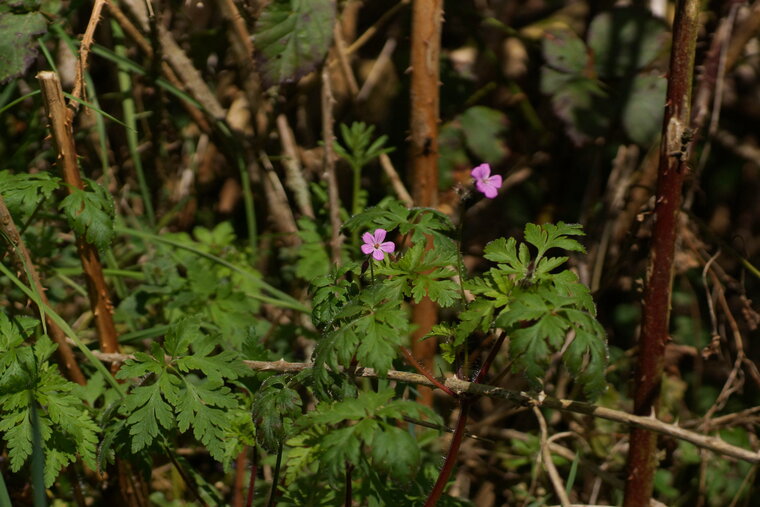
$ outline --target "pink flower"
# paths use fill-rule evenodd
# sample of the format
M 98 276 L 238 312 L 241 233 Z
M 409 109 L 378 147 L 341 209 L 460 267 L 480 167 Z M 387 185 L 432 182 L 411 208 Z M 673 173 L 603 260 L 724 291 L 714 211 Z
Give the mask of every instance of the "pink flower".
M 502 184 L 502 177 L 499 175 L 490 176 L 491 170 L 489 163 L 484 163 L 471 170 L 471 175 L 475 181 L 475 185 L 478 191 L 482 192 L 487 198 L 492 199 L 496 197 Z
M 372 255 L 374 259 L 380 261 L 384 259 L 386 253 L 394 252 L 395 248 L 395 244 L 392 241 L 384 242 L 387 232 L 385 229 L 376 229 L 373 234 L 367 232 L 362 235 L 362 239 L 364 243 L 361 247 L 362 252 L 368 255 Z

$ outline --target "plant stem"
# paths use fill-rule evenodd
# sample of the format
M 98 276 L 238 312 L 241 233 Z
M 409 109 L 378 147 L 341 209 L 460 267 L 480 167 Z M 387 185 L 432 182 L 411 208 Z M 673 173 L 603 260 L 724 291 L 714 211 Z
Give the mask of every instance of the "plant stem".
M 345 507 L 352 507 L 352 474 L 353 466 L 349 462 L 345 462 L 345 469 L 346 470 L 345 477 L 345 499 L 344 503 Z
M 280 442 L 277 454 L 275 466 L 273 474 L 272 485 L 270 493 L 269 500 L 267 506 L 272 507 L 275 505 L 275 500 L 277 495 L 277 491 L 282 458 L 283 448 L 283 444 L 284 443 Z
M 414 0 L 412 7 L 411 48 L 410 123 L 410 179 L 413 183 L 412 192 L 415 206 L 436 207 L 438 203 L 438 149 L 439 83 L 440 79 L 439 62 L 443 13 L 443 0 Z M 427 296 L 412 307 L 412 321 L 417 327 L 413 334 L 412 350 L 415 357 L 419 358 L 425 368 L 432 369 L 437 343 L 436 338 L 422 339 L 437 321 L 437 309 L 435 303 Z M 420 389 L 420 404 L 432 406 L 432 390 Z M 432 248 L 432 238 L 428 238 L 427 248 Z
M 466 424 L 470 408 L 473 400 L 468 398 L 460 400 L 460 414 L 455 429 L 450 447 L 446 456 L 445 461 L 435 484 L 425 504 L 425 507 L 431 507 L 435 506 L 443 492 L 457 459 L 459 449 L 465 433 Z
M 254 443 L 253 448 L 252 463 L 249 482 L 248 493 L 245 505 L 247 507 L 251 507 L 254 498 L 255 490 L 255 483 L 258 470 L 257 457 L 257 448 Z
M 698 29 L 699 5 L 698 0 L 679 0 L 676 8 L 667 95 L 660 152 L 654 226 L 648 270 L 649 274 L 643 299 L 642 326 L 638 352 L 638 362 L 635 375 L 634 414 L 640 416 L 655 416 L 658 409 L 665 347 L 669 337 L 669 314 L 671 298 L 675 249 L 682 189 L 687 166 L 691 137 L 689 129 L 695 46 Z M 628 507 L 648 505 L 652 494 L 654 473 L 657 466 L 656 434 L 639 428 L 633 428 L 631 432 L 624 505 Z

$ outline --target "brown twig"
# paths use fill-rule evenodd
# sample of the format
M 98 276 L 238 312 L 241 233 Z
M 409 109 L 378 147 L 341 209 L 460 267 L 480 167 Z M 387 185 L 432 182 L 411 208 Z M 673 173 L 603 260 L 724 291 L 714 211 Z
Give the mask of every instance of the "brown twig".
M 335 166 L 335 155 L 333 145 L 335 139 L 333 127 L 333 109 L 334 101 L 328 67 L 324 66 L 321 73 L 322 89 L 321 98 L 322 120 L 322 134 L 324 145 L 324 177 L 327 182 L 329 215 L 331 227 L 331 234 L 330 249 L 332 262 L 337 265 L 341 265 L 341 245 L 343 240 L 341 235 L 340 204 Z
M 115 21 L 119 24 L 126 34 L 140 49 L 149 59 L 154 57 L 153 49 L 147 39 L 142 35 L 137 27 L 132 23 L 115 2 L 109 0 L 109 9 Z M 205 134 L 212 134 L 212 129 L 204 115 L 193 103 L 184 100 L 180 100 L 182 105 L 198 126 Z M 175 72 L 166 62 L 161 62 L 161 70 L 168 82 L 178 89 L 182 90 L 186 89 Z
M 279 114 L 276 119 L 276 123 L 284 155 L 282 163 L 285 170 L 286 180 L 286 184 L 293 193 L 297 205 L 301 214 L 313 219 L 315 216 L 310 196 L 307 182 L 303 174 L 303 170 L 300 164 L 294 135 L 288 123 L 287 118 L 284 114 Z
M 411 3 L 411 0 L 401 0 L 390 9 L 380 16 L 376 22 L 371 26 L 346 49 L 347 54 L 352 54 L 360 48 L 376 34 L 382 26 L 402 8 Z
M 541 460 L 553 486 L 555 492 L 561 503 L 562 507 L 570 507 L 570 502 L 561 479 L 552 459 L 548 434 L 548 430 L 546 421 L 539 407 L 535 406 L 533 408 L 534 414 L 539 424 L 540 431 L 541 453 Z
M 2 196 L 0 195 L 0 234 L 6 241 L 16 260 L 17 270 L 24 274 L 27 282 L 39 296 L 45 307 L 50 305 L 35 265 L 33 263 L 29 252 L 18 231 Z M 86 380 L 68 343 L 64 332 L 47 313 L 38 309 L 39 313 L 44 316 L 50 335 L 58 346 L 58 362 L 67 378 L 81 385 L 86 385 Z
M 73 114 L 78 110 L 79 104 L 75 99 L 82 99 L 84 92 L 84 75 L 87 65 L 89 51 L 93 41 L 95 29 L 101 18 L 101 13 L 106 0 L 95 0 L 88 24 L 79 47 L 79 59 L 74 86 L 71 94 L 73 98 L 69 103 L 70 111 L 70 116 L 69 120 L 73 119 Z
M 688 442 L 698 447 L 710 450 L 716 453 L 752 463 L 760 463 L 760 452 L 749 450 L 729 444 L 717 437 L 712 437 L 688 430 L 678 425 L 666 423 L 650 416 L 640 416 L 588 403 L 556 398 L 549 396 L 540 399 L 527 393 L 510 390 L 495 386 L 480 384 L 451 377 L 441 383 L 457 395 L 467 394 L 503 399 L 524 406 L 532 406 L 536 405 L 560 411 L 596 417 L 651 431 Z M 252 361 L 248 360 L 243 363 L 252 370 L 264 372 L 289 373 L 295 374 L 314 367 L 312 363 L 297 363 L 282 361 Z M 408 372 L 389 370 L 382 378 L 395 381 L 433 387 L 434 383 L 424 375 Z M 123 362 L 129 359 L 134 359 L 134 355 L 122 354 L 106 354 L 94 351 L 95 356 L 106 362 Z M 351 371 L 355 377 L 372 378 L 381 378 L 372 368 L 359 367 Z
M 78 166 L 72 126 L 67 116 L 60 80 L 54 72 L 44 71 L 37 75 L 41 88 L 46 114 L 49 120 L 53 139 L 57 150 L 59 167 L 70 192 L 84 188 Z M 119 351 L 118 339 L 113 319 L 113 310 L 107 285 L 105 281 L 97 249 L 86 241 L 84 235 L 76 234 L 77 251 L 80 258 L 87 283 L 88 295 L 96 322 L 101 350 L 106 353 Z

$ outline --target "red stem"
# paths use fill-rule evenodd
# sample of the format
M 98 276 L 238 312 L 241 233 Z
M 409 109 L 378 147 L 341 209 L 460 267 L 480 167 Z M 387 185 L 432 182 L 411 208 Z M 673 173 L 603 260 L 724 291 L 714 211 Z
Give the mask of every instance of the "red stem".
M 425 504 L 425 507 L 434 507 L 442 494 L 457 460 L 458 452 L 465 433 L 465 429 L 472 400 L 463 398 L 460 402 L 460 414 L 452 438 L 451 445 L 446 456 L 445 461 L 437 480 Z
M 409 350 L 402 346 L 400 349 L 406 360 L 413 367 L 421 374 L 425 376 L 429 381 L 452 397 L 457 398 L 457 394 L 455 393 L 432 375 L 418 360 L 417 361 Z
M 643 300 L 641 337 L 639 341 L 638 362 L 635 376 L 634 415 L 645 416 L 655 414 L 659 405 L 661 379 L 663 374 L 665 345 L 669 339 L 669 315 L 678 220 L 684 176 L 688 168 L 687 164 L 692 133 L 689 129 L 695 45 L 698 30 L 699 2 L 695 0 L 679 0 L 676 9 L 666 104 L 661 142 L 654 224 L 646 287 Z M 657 463 L 656 434 L 635 427 L 631 432 L 624 506 L 629 507 L 648 505 L 653 491 L 653 478 Z
M 248 493 L 246 501 L 246 507 L 251 507 L 253 502 L 254 497 L 255 487 L 254 489 L 258 469 L 257 460 L 257 448 L 254 443 L 253 450 L 252 463 L 249 482 Z

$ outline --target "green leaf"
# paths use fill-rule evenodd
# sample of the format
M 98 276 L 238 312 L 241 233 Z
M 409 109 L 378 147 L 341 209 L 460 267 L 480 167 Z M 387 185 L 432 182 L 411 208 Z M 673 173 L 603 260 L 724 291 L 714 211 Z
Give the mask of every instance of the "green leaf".
M 654 74 L 637 74 L 634 78 L 631 87 L 631 92 L 627 99 L 622 115 L 623 126 L 631 140 L 644 147 L 650 146 L 661 132 L 667 86 L 667 80 L 662 76 Z
M 605 78 L 620 78 L 646 66 L 654 60 L 659 54 L 666 53 L 671 41 L 664 21 L 653 17 L 650 11 L 641 7 L 628 6 L 615 8 L 597 15 L 590 24 L 587 38 L 589 47 L 593 50 L 595 64 L 598 74 Z
M 503 137 L 503 133 L 506 129 L 507 119 L 505 113 L 483 106 L 473 106 L 464 111 L 459 118 L 467 147 L 482 161 L 494 164 L 502 160 L 508 153 Z
M 603 393 L 606 388 L 605 371 L 608 360 L 608 351 L 606 343 L 604 330 L 596 320 L 587 315 L 578 320 L 575 329 L 575 337 L 563 355 L 563 362 L 579 383 L 583 386 L 584 392 L 589 399 L 593 399 Z
M 113 201 L 109 193 L 101 186 L 94 181 L 88 180 L 88 185 L 91 190 L 84 190 L 76 189 L 61 202 L 60 207 L 63 210 L 69 224 L 78 235 L 84 235 L 87 241 L 101 250 L 106 248 L 110 243 L 114 235 L 114 224 L 115 210 Z
M 177 423 L 180 431 L 185 433 L 192 423 L 194 437 L 204 444 L 213 458 L 219 461 L 223 461 L 225 456 L 225 445 L 224 438 L 229 421 L 227 415 L 227 410 L 235 407 L 236 403 L 229 389 L 216 382 L 204 382 L 196 385 L 185 379 L 184 384 L 185 389 L 181 391 L 176 405 L 177 413 Z
M 559 222 L 555 225 L 549 224 L 538 225 L 530 223 L 526 225 L 524 233 L 526 242 L 530 243 L 538 249 L 538 253 L 537 257 L 543 257 L 547 250 L 551 248 L 558 248 L 570 251 L 575 251 L 585 253 L 585 248 L 576 240 L 569 236 L 582 236 L 584 233 L 580 224 L 566 224 L 563 222 Z
M 301 398 L 298 392 L 288 387 L 283 378 L 279 377 L 270 377 L 262 385 L 259 391 L 255 394 L 252 409 L 252 416 L 257 428 L 256 438 L 260 445 L 271 452 L 275 452 L 283 442 L 291 436 L 293 431 L 293 423 L 301 414 Z
M 60 179 L 46 172 L 31 174 L 26 173 L 11 174 L 8 170 L 0 171 L 0 193 L 12 215 L 15 215 L 17 219 L 25 219 L 30 216 L 37 206 L 44 200 L 50 197 L 55 190 L 60 187 Z
M 165 429 L 171 429 L 174 425 L 174 416 L 172 408 L 162 396 L 162 388 L 170 387 L 174 389 L 165 389 L 170 392 L 177 389 L 176 385 L 171 385 L 173 375 L 162 375 L 158 382 L 150 386 L 141 386 L 134 389 L 127 397 L 121 408 L 121 413 L 128 414 L 127 423 L 130 427 L 132 453 L 136 453 L 153 443 L 159 432 L 159 425 Z M 176 400 L 176 395 L 169 395 Z
M 256 56 L 261 70 L 263 83 L 267 88 L 277 84 L 294 81 L 314 69 L 324 58 L 330 46 L 336 13 L 335 0 L 273 0 L 264 9 L 255 27 L 254 34 L 254 42 L 257 52 Z
M 580 74 L 586 69 L 589 60 L 588 51 L 584 42 L 580 39 L 576 33 L 566 27 L 559 29 L 553 29 L 546 32 L 543 41 L 543 54 L 547 64 L 556 70 L 567 73 Z
M 303 217 L 298 220 L 298 235 L 301 240 L 301 244 L 298 250 L 298 260 L 296 264 L 296 276 L 304 280 L 311 281 L 318 277 L 327 275 L 330 269 L 331 261 L 326 247 L 326 243 L 315 222 L 307 217 Z
M 35 38 L 47 32 L 47 24 L 44 16 L 37 12 L 32 13 L 16 14 L 8 12 L 0 12 L 0 84 L 24 74 L 34 61 L 37 53 Z
M 409 432 L 397 427 L 383 423 L 381 431 L 376 432 L 371 443 L 371 448 L 373 463 L 382 471 L 388 474 L 393 480 L 404 481 L 409 480 L 415 475 L 420 463 L 420 447 L 416 440 Z
M 547 68 L 546 87 L 553 86 L 557 88 L 551 99 L 552 108 L 557 116 L 564 122 L 566 134 L 578 147 L 597 137 L 603 136 L 608 132 L 613 111 L 607 95 L 598 81 L 581 76 L 574 76 L 566 81 L 565 74 L 561 79 L 561 84 L 556 83 L 557 79 L 551 79 L 547 76 L 557 72 Z

